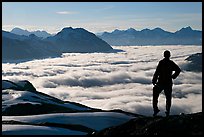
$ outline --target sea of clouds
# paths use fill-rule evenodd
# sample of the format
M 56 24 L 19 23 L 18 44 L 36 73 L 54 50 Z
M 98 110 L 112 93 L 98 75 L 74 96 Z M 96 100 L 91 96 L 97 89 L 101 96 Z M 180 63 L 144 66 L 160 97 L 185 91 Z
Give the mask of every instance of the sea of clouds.
M 198 53 L 202 53 L 202 46 L 113 46 L 114 49 L 118 49 L 119 52 L 105 53 L 64 53 L 60 58 L 50 58 L 19 63 L 2 63 L 2 79 L 14 81 L 19 80 L 29 80 L 38 91 L 48 94 L 63 100 L 77 102 L 92 107 L 106 110 L 115 109 L 121 109 L 125 111 L 146 115 L 152 115 L 152 90 L 153 86 L 151 83 L 152 77 L 158 63 L 163 57 L 164 50 L 170 50 L 172 55 L 171 58 L 175 63 L 179 65 L 182 71 L 176 80 L 174 80 L 172 105 L 171 114 L 190 113 L 202 111 L 202 72 L 193 72 L 185 71 L 185 68 L 188 62 L 185 59 L 192 54 Z M 163 93 L 159 96 L 159 107 L 161 111 L 160 114 L 164 116 L 165 106 L 165 97 Z

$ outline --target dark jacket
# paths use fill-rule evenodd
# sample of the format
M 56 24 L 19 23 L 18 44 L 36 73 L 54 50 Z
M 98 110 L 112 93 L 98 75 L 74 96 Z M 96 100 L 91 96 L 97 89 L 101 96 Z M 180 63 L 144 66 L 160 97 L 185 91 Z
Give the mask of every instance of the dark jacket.
M 165 59 L 160 60 L 155 72 L 153 77 L 152 82 L 153 84 L 157 84 L 156 83 L 160 85 L 169 85 L 171 84 L 172 86 L 173 81 L 172 83 L 172 78 L 174 79 L 180 74 L 181 70 L 173 61 L 167 58 L 163 58 Z M 173 73 L 172 75 L 173 71 L 175 71 L 174 75 Z

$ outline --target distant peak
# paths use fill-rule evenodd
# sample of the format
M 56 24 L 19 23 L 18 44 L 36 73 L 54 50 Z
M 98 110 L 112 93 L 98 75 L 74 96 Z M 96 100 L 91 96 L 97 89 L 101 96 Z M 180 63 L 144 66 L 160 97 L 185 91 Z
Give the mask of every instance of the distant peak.
M 67 28 L 63 28 L 62 31 L 87 31 L 83 28 L 78 28 L 66 27 Z
M 28 32 L 29 31 L 25 29 L 25 30 L 21 28 L 17 27 L 16 27 L 12 29 L 11 32 L 14 31 L 24 31 Z
M 183 28 L 176 32 L 188 32 L 193 31 L 191 27 L 189 26 L 184 28 Z
M 112 31 L 112 33 L 118 33 L 122 31 L 118 29 L 114 29 L 116 30 Z
M 17 27 L 16 27 L 11 30 L 17 30 L 15 29 L 22 30 L 21 28 Z
M 134 28 L 130 28 L 127 30 L 136 30 Z
M 73 30 L 73 28 L 71 27 L 66 27 L 62 29 L 62 31 L 71 30 Z
M 112 32 L 116 31 L 114 32 L 121 31 L 118 29 L 116 29 Z
M 157 27 L 152 30 L 164 30 L 158 27 Z
M 193 29 L 189 26 L 187 27 L 180 29 L 182 30 L 191 30 Z
M 184 29 L 187 29 L 191 30 L 193 29 L 189 26 Z
M 134 28 L 130 28 L 125 31 L 134 32 L 136 31 Z
M 150 31 L 150 29 L 146 28 L 141 31 Z

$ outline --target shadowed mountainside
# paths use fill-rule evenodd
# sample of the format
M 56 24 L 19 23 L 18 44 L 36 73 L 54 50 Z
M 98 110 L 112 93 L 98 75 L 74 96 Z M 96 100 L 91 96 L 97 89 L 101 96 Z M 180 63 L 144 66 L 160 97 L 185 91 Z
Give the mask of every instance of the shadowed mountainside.
M 14 60 L 25 60 L 40 59 L 50 57 L 59 57 L 62 53 L 71 52 L 81 53 L 100 52 L 105 52 L 113 50 L 113 48 L 107 43 L 101 39 L 99 38 L 94 34 L 82 28 L 78 28 L 74 29 L 72 27 L 68 27 L 61 30 L 60 32 L 53 36 L 48 37 L 44 39 L 42 39 L 38 37 L 34 34 L 30 34 L 29 36 L 21 35 L 17 35 L 9 32 L 3 31 L 2 32 L 2 61 L 5 62 L 11 62 Z

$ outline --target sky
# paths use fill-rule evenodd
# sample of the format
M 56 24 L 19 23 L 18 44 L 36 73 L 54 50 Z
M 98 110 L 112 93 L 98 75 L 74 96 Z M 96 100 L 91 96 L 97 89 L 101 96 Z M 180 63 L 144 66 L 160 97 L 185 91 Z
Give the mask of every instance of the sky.
M 123 50 L 123 52 L 103 53 L 64 53 L 62 57 L 54 58 L 49 58 L 18 63 L 2 63 L 2 79 L 11 81 L 26 80 L 30 81 L 37 90 L 65 101 L 70 101 L 80 103 L 87 106 L 106 110 L 119 109 L 129 112 L 152 116 L 153 111 L 152 106 L 152 90 L 153 86 L 151 82 L 155 70 L 158 63 L 163 57 L 163 51 L 167 50 L 167 49 L 171 51 L 171 58 L 182 70 L 179 76 L 174 81 L 172 96 L 172 105 L 171 114 L 202 112 L 202 72 L 185 71 L 188 67 L 188 63 L 185 59 L 192 54 L 198 53 L 202 53 L 202 46 L 117 46 L 113 46 L 113 48 Z M 165 97 L 163 91 L 159 98 L 159 109 L 161 110 L 160 114 L 165 116 Z
M 129 28 L 133 28 L 137 30 L 141 30 L 147 28 L 152 29 L 158 27 L 171 32 L 174 32 L 184 27 L 190 26 L 194 29 L 198 30 L 202 30 L 202 2 L 2 2 L 2 29 L 8 31 L 12 30 L 15 27 L 19 27 L 30 31 L 39 30 L 44 30 L 50 33 L 56 33 L 60 31 L 63 27 L 84 28 L 91 32 L 96 33 L 105 31 L 110 32 L 116 29 L 124 30 Z

